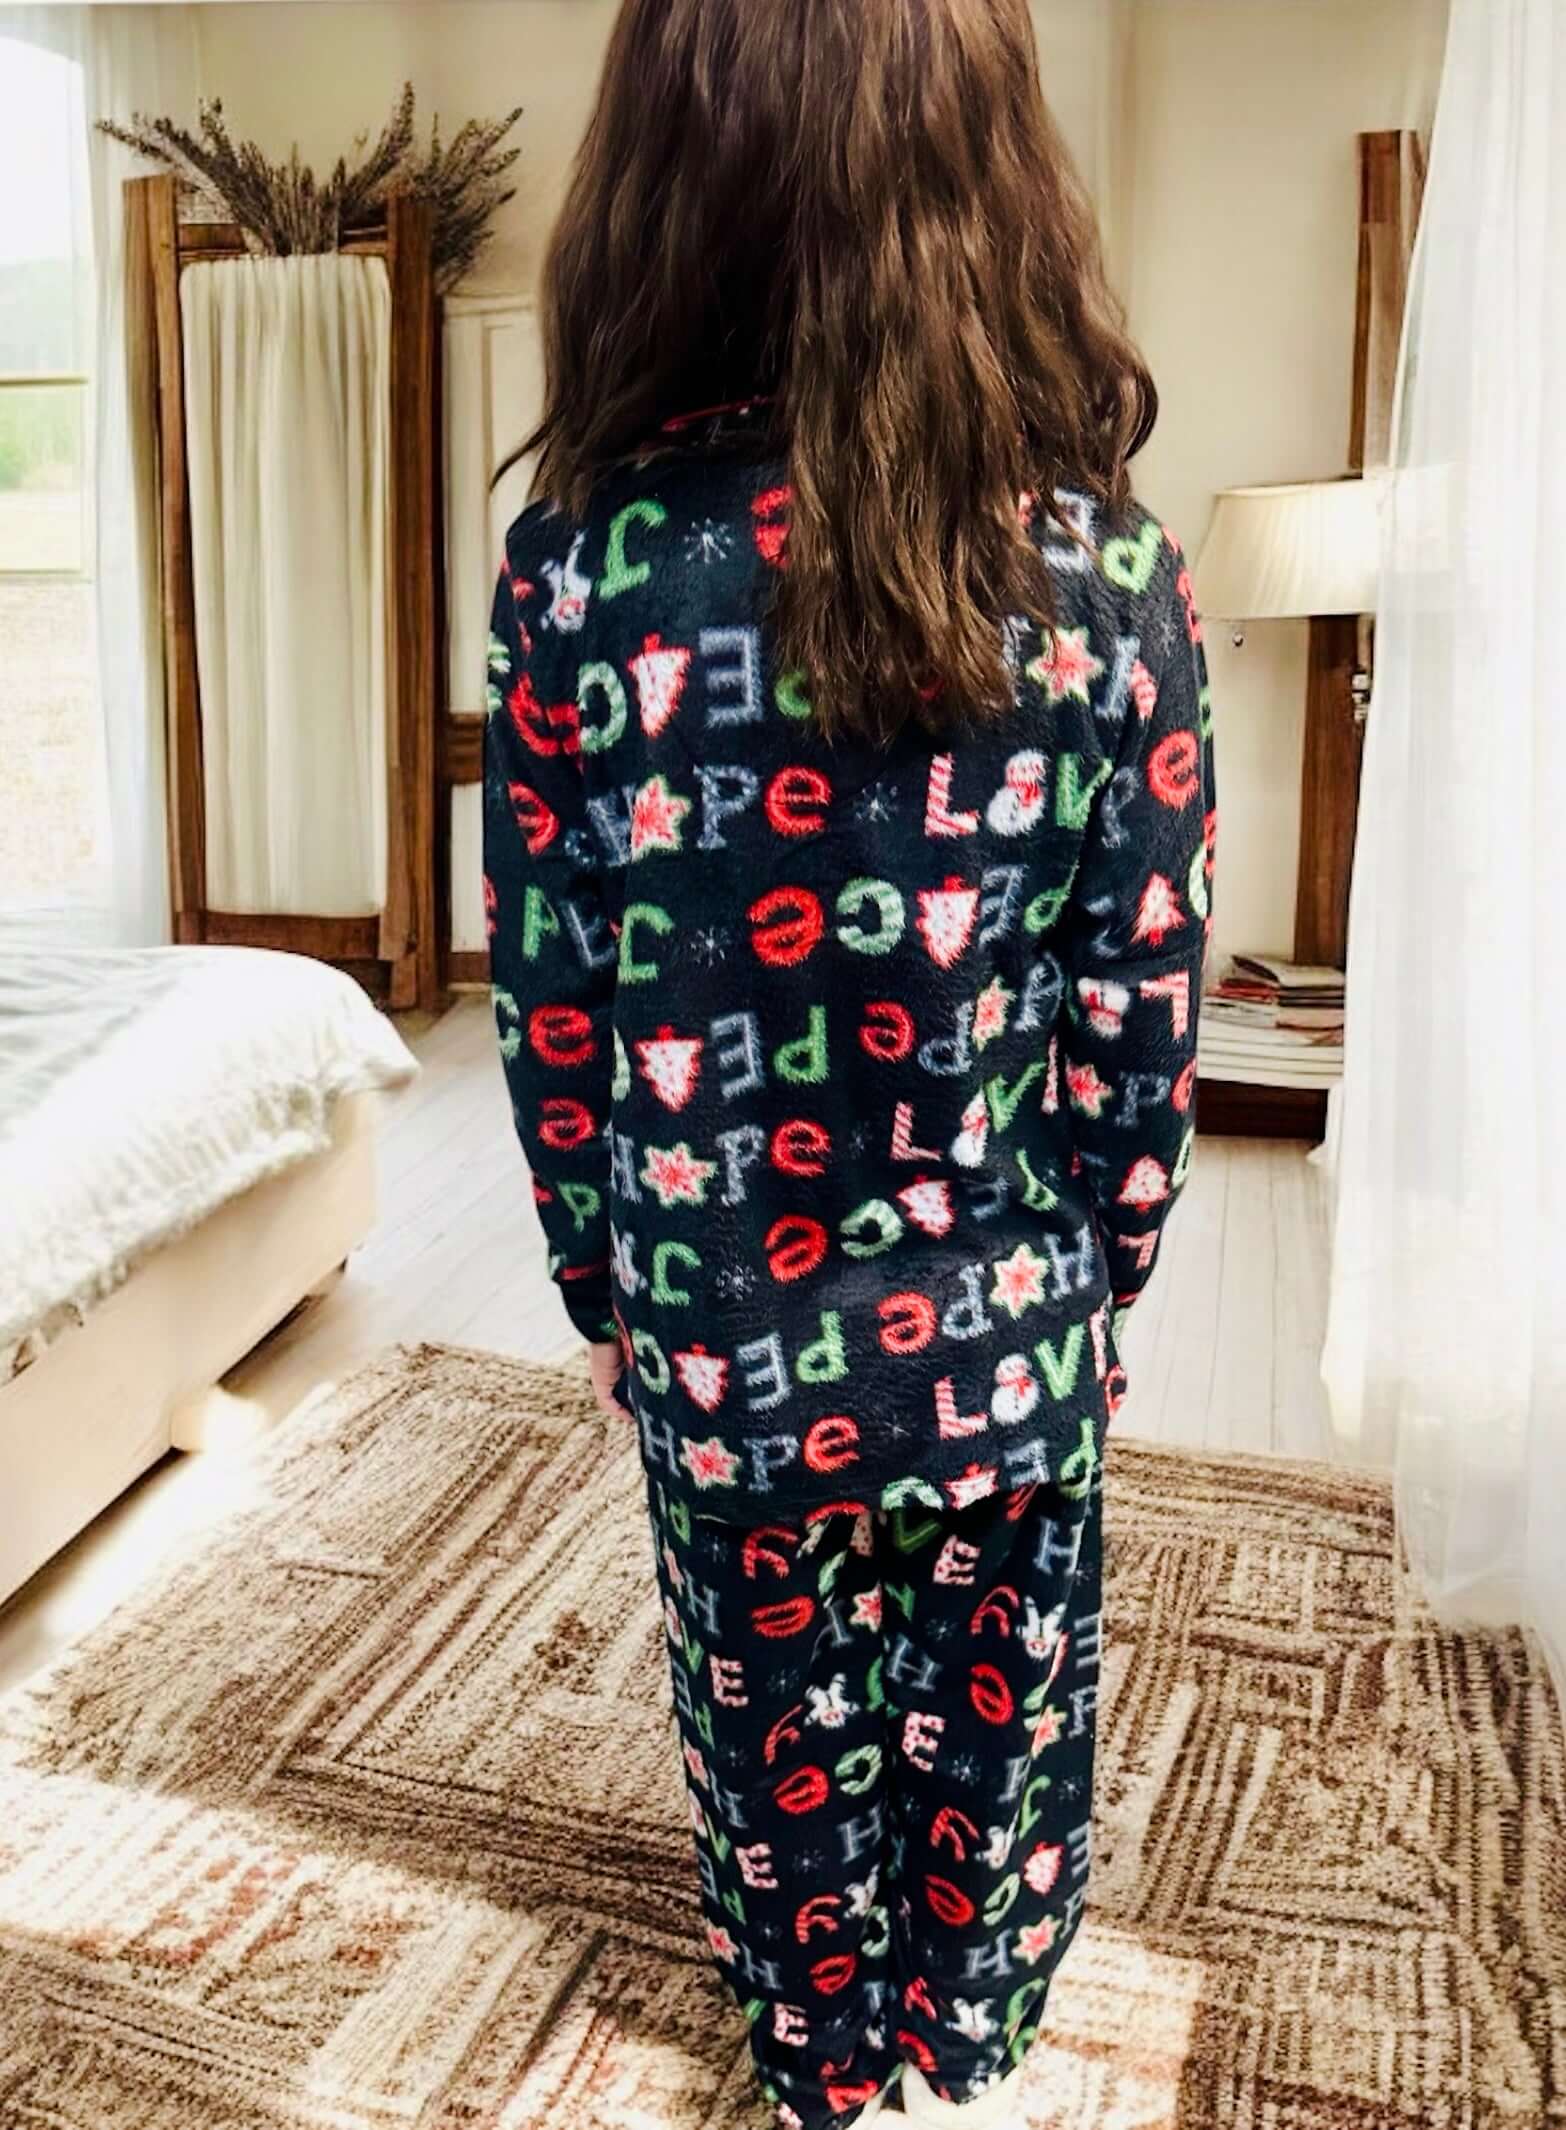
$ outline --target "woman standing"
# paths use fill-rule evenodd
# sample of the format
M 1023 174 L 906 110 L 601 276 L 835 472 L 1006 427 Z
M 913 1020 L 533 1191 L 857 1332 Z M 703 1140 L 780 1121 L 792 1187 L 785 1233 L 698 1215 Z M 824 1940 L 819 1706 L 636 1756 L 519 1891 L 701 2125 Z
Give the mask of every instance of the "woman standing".
M 1103 282 L 1093 224 L 1041 99 L 1026 0 L 626 0 L 548 269 L 548 381 L 536 502 L 511 529 L 494 612 L 486 770 L 486 878 L 501 1047 L 555 1273 L 605 1402 L 633 1417 L 643 1444 L 710 1947 L 745 2006 L 762 2083 L 788 2126 L 869 2119 L 896 2078 L 914 2120 L 974 2125 L 1016 2119 L 1016 2072 L 1086 1898 L 1098 1636 L 1103 1430 L 1123 1388 L 1115 1323 L 1150 1278 L 1162 1222 L 1191 1162 L 1194 1043 L 1215 818 L 1200 633 L 1178 544 L 1129 498 L 1127 470 L 1157 403 Z

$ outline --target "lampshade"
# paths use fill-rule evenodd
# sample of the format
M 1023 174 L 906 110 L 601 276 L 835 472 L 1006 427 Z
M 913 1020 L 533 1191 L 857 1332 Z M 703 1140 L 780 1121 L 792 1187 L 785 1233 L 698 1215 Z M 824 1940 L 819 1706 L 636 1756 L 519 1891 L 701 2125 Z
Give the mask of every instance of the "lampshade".
M 1233 621 L 1301 616 L 1372 613 L 1375 605 L 1379 562 L 1379 481 L 1354 477 L 1340 480 L 1228 489 L 1218 493 L 1213 518 L 1194 573 L 1197 602 L 1205 613 Z

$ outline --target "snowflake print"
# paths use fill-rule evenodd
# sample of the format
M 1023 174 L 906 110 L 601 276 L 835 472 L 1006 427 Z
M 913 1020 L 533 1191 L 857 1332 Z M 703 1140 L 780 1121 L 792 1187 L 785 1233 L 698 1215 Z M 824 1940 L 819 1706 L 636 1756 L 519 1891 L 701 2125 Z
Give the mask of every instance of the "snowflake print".
M 695 956 L 710 967 L 723 959 L 725 954 L 725 936 L 717 927 L 708 927 L 693 933 L 691 940 L 691 950 Z
M 1068 699 L 1086 704 L 1090 701 L 1089 684 L 1104 672 L 1103 662 L 1092 653 L 1088 641 L 1089 630 L 1084 627 L 1047 631 L 1043 651 L 1026 667 L 1028 677 L 1042 684 L 1049 704 L 1054 705 Z
M 682 1444 L 681 1457 L 696 1486 L 704 1490 L 713 1486 L 728 1486 L 734 1484 L 740 1460 L 718 1437 L 714 1436 L 703 1442 L 686 1439 Z
M 692 800 L 673 793 L 665 776 L 660 773 L 648 779 L 636 793 L 631 810 L 631 855 L 633 862 L 653 850 L 678 854 L 682 847 L 684 819 L 691 809 Z
M 717 1162 L 699 1159 L 686 1141 L 669 1148 L 647 1147 L 639 1179 L 652 1190 L 665 1211 L 679 1205 L 701 1206 L 705 1203 L 708 1186 L 717 1169 Z
M 1046 1262 L 1025 1243 L 1019 1243 L 1009 1258 L 996 1262 L 992 1268 L 995 1276 L 990 1299 L 996 1306 L 1005 1308 L 1014 1319 L 1045 1298 Z
M 855 814 L 863 824 L 879 824 L 889 819 L 896 796 L 895 787 L 877 785 L 861 795 L 854 807 Z
M 981 1771 L 979 1762 L 971 1755 L 964 1754 L 954 1757 L 949 1764 L 949 1771 L 953 1779 L 958 1783 L 965 1786 L 971 1786 L 979 1782 Z
M 734 537 L 732 530 L 721 522 L 708 517 L 688 534 L 684 542 L 685 559 L 692 564 L 710 565 L 727 559 L 733 549 Z
M 753 1292 L 756 1282 L 754 1273 L 748 1267 L 741 1265 L 725 1265 L 718 1270 L 714 1278 L 714 1287 L 725 1299 L 736 1300 L 745 1299 Z
M 954 1623 L 947 1618 L 938 1618 L 930 1623 L 927 1631 L 931 1639 L 937 1641 L 948 1641 L 956 1631 Z

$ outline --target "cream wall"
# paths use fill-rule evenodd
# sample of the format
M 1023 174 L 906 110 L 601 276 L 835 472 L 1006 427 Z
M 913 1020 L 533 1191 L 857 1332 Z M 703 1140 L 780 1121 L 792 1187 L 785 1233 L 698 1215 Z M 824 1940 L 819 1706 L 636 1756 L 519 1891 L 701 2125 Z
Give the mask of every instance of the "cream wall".
M 379 128 L 404 80 L 414 81 L 423 123 L 438 110 L 450 129 L 467 117 L 497 115 L 517 103 L 526 107 L 514 138 L 523 152 L 511 178 L 519 193 L 497 220 L 496 237 L 469 289 L 478 294 L 532 289 L 552 222 L 564 194 L 570 161 L 587 120 L 617 0 L 301 0 L 291 7 L 264 0 L 210 0 L 189 10 L 197 21 L 203 94 L 221 96 L 232 130 L 258 139 L 275 155 L 296 141 L 306 162 L 329 166 L 357 132 Z M 1031 0 L 1047 80 L 1060 85 L 1056 112 L 1085 177 L 1103 199 L 1112 234 L 1123 164 L 1118 125 L 1106 121 L 1101 87 L 1123 64 L 1131 0 Z
M 1356 131 L 1430 121 L 1437 84 L 1445 0 L 1033 0 L 1046 90 L 1105 220 L 1106 249 L 1161 390 L 1163 417 L 1135 472 L 1139 491 L 1196 553 L 1219 486 L 1342 472 L 1347 442 L 1356 248 Z M 532 288 L 590 103 L 617 0 L 303 0 L 294 7 L 233 0 L 196 7 L 203 92 L 222 96 L 231 126 L 281 153 L 296 139 L 306 159 L 329 164 L 359 130 L 379 127 L 404 79 L 414 80 L 425 120 L 437 109 L 449 125 L 522 102 L 516 189 L 472 289 L 503 294 Z M 1219 726 L 1223 849 L 1217 945 L 1288 949 L 1292 939 L 1305 638 L 1303 623 L 1258 626 L 1238 653 L 1216 625 L 1208 640 Z
M 497 116 L 518 103 L 526 108 L 512 140 L 522 151 L 509 180 L 518 193 L 497 218 L 494 240 L 471 286 L 475 293 L 531 290 L 591 102 L 617 0 L 307 0 L 289 7 L 256 0 L 195 7 L 203 94 L 220 96 L 232 131 L 257 138 L 274 156 L 296 141 L 305 160 L 328 168 L 359 131 L 378 131 L 406 79 L 418 93 L 421 139 L 438 111 L 447 137 L 466 118 Z
M 1134 471 L 1139 493 L 1197 554 L 1217 491 L 1224 486 L 1338 474 L 1346 470 L 1358 220 L 1356 133 L 1411 124 L 1428 133 L 1438 83 L 1446 0 L 1143 0 L 1134 22 L 1130 99 L 1133 170 L 1126 276 L 1131 323 L 1160 388 L 1160 424 Z M 1220 623 L 1206 632 L 1216 714 L 1222 830 L 1215 926 L 1216 948 L 1291 949 L 1299 830 L 1298 796 L 1307 628 L 1303 622 L 1255 625 L 1238 652 Z

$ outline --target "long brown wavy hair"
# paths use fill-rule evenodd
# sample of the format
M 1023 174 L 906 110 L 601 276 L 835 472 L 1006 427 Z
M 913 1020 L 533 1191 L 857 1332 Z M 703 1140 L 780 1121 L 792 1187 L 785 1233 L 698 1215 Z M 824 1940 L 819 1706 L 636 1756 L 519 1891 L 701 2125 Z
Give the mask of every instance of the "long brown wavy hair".
M 801 669 L 822 728 L 886 739 L 911 715 L 932 729 L 1009 709 L 1015 692 L 1003 651 L 1002 617 L 1050 618 L 1049 579 L 1018 505 L 1029 494 L 1048 512 L 1058 488 L 1084 490 L 1113 508 L 1127 499 L 1126 463 L 1152 430 L 1157 395 L 1106 283 L 1094 217 L 1042 95 L 1027 0 L 625 0 L 609 45 L 599 96 L 548 255 L 543 310 L 548 382 L 536 490 L 581 516 L 595 483 L 682 411 L 765 393 L 793 497 L 774 617 L 785 663 Z

